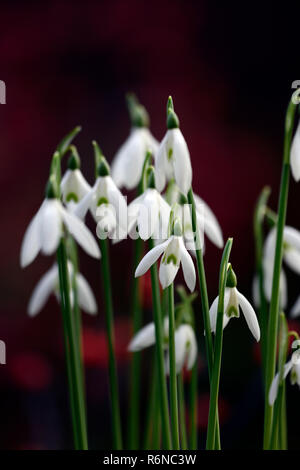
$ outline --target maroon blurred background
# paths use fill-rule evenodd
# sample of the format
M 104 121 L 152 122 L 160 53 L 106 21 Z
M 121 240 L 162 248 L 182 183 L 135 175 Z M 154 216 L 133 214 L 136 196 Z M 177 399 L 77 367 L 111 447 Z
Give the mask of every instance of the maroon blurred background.
M 2 229 L 0 279 L 1 291 L 0 336 L 7 344 L 7 366 L 0 366 L 0 448 L 62 448 L 71 446 L 59 309 L 54 298 L 36 319 L 27 318 L 26 306 L 33 287 L 52 261 L 41 257 L 23 272 L 19 265 L 20 245 L 26 226 L 42 201 L 51 155 L 60 139 L 78 123 L 84 128 L 76 140 L 86 177 L 92 184 L 93 172 L 92 139 L 96 138 L 109 161 L 128 135 L 129 125 L 124 96 L 127 91 L 134 91 L 151 114 L 151 131 L 160 140 L 165 133 L 165 108 L 168 95 L 172 95 L 192 157 L 194 190 L 210 204 L 221 223 L 225 237 L 234 236 L 232 259 L 242 292 L 250 296 L 254 265 L 252 225 L 254 204 L 264 184 L 272 185 L 271 205 L 276 211 L 281 162 L 284 115 L 293 80 L 299 78 L 295 61 L 298 39 L 288 8 L 278 10 L 269 2 L 251 7 L 226 5 L 217 7 L 206 1 L 155 0 L 151 2 L 113 0 L 74 2 L 52 0 L 43 2 L 1 1 L 0 60 L 0 79 L 5 81 L 7 89 L 7 104 L 0 107 L 0 178 Z M 224 447 L 246 447 L 261 445 L 263 403 L 257 351 L 243 321 L 232 322 L 225 335 L 222 387 L 222 408 L 224 412 Z M 106 431 L 108 424 L 105 339 L 103 331 L 102 298 L 98 263 L 82 255 L 81 267 L 96 293 L 100 312 L 96 320 L 85 319 L 84 328 L 91 448 L 110 446 Z M 127 404 L 127 344 L 130 333 L 128 308 L 132 268 L 130 258 L 133 243 L 126 241 L 112 249 L 116 315 L 117 343 L 123 410 Z M 219 264 L 221 253 L 208 242 L 205 258 L 210 300 L 216 296 Z M 204 362 L 199 389 L 199 427 L 204 432 L 208 388 Z M 292 182 L 288 218 L 290 224 L 300 228 L 298 206 L 299 188 Z M 299 293 L 300 283 L 291 275 L 290 305 Z M 297 399 L 297 390 L 289 391 L 291 403 Z M 296 437 L 291 430 L 291 446 Z M 144 314 L 151 319 L 151 311 Z

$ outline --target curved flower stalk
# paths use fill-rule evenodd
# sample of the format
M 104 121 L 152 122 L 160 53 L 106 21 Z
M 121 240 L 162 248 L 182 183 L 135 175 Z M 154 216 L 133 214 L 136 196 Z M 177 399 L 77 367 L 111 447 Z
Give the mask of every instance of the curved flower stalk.
M 292 175 L 296 182 L 299 182 L 300 178 L 300 122 L 299 120 L 296 131 L 293 138 L 291 146 L 290 163 Z
M 164 290 L 173 283 L 181 263 L 184 277 L 186 283 L 191 292 L 195 290 L 196 277 L 194 265 L 192 259 L 185 246 L 181 231 L 180 222 L 175 222 L 174 235 L 171 235 L 165 242 L 161 243 L 150 250 L 140 262 L 135 272 L 136 277 L 142 276 L 158 259 L 162 255 L 162 259 L 160 264 L 159 275 L 160 282 Z
M 41 278 L 34 289 L 29 302 L 28 311 L 29 316 L 34 317 L 42 310 L 51 294 L 54 293 L 59 302 L 61 301 L 60 297 L 58 265 L 55 263 Z M 75 279 L 77 291 L 78 303 L 79 307 L 86 312 L 92 314 L 97 314 L 97 306 L 95 298 L 90 286 L 84 276 L 79 273 L 75 273 Z M 74 268 L 71 262 L 68 260 L 68 265 L 69 284 L 71 284 L 72 277 L 74 273 Z M 70 295 L 71 307 L 74 301 L 71 290 Z
M 191 325 L 187 324 L 181 324 L 175 331 L 175 346 L 176 368 L 176 373 L 179 374 L 185 365 L 189 371 L 191 370 L 197 358 L 197 343 L 194 331 Z M 128 350 L 132 352 L 140 351 L 154 345 L 156 340 L 155 337 L 155 326 L 153 322 L 151 322 L 140 330 L 133 338 L 128 346 Z M 169 346 L 168 342 L 169 340 L 169 321 L 168 317 L 165 317 L 164 322 L 164 341 L 163 346 L 166 351 L 165 362 L 165 373 L 169 375 L 169 354 L 168 350 Z
M 102 154 L 96 169 L 97 174 L 97 178 L 94 185 L 91 190 L 79 203 L 75 211 L 77 216 L 84 218 L 89 209 L 97 224 L 97 234 L 100 239 L 104 239 L 108 237 L 114 240 L 120 240 L 126 237 L 127 233 L 127 206 L 125 198 L 117 187 L 110 175 L 110 168 L 105 158 Z M 97 142 L 93 142 L 94 147 L 100 150 L 96 143 Z
M 199 237 L 201 248 L 204 246 L 204 234 L 208 237 L 211 242 L 221 249 L 224 245 L 222 230 L 216 216 L 206 202 L 196 194 L 194 194 L 194 198 L 197 218 L 197 225 L 199 232 Z M 170 185 L 165 196 L 169 204 L 179 203 L 178 211 L 176 215 L 180 218 L 183 228 L 183 232 L 186 244 L 189 249 L 195 251 L 195 246 L 192 225 L 191 211 L 186 199 L 180 191 L 179 187 L 173 181 Z
M 40 251 L 46 255 L 52 255 L 57 249 L 61 238 L 64 232 L 65 227 L 76 241 L 87 253 L 95 258 L 100 258 L 101 254 L 98 246 L 93 236 L 90 231 L 80 219 L 73 214 L 69 213 L 63 206 L 60 200 L 55 197 L 55 193 L 52 181 L 47 184 L 46 194 L 46 198 L 38 211 L 30 223 L 24 236 L 21 248 L 21 266 L 24 267 L 30 264 L 36 257 Z
M 287 266 L 297 274 L 300 274 L 300 231 L 290 226 L 284 226 L 283 237 L 284 242 L 283 247 L 283 259 Z M 265 240 L 263 258 L 264 278 L 264 288 L 266 297 L 269 302 L 271 298 L 273 274 L 274 260 L 276 240 L 276 227 L 271 229 L 271 230 Z M 280 297 L 281 307 L 284 309 L 287 305 L 287 285 L 286 276 L 283 269 L 281 269 L 280 278 Z
M 77 206 L 80 201 L 91 191 L 91 187 L 85 179 L 81 172 L 80 167 L 80 159 L 77 151 L 75 146 L 71 146 L 70 149 L 72 153 L 68 161 L 68 168 L 61 181 L 61 189 L 62 199 L 67 208 L 70 212 L 74 213 Z
M 168 239 L 168 227 L 171 208 L 154 186 L 154 170 L 151 166 L 148 171 L 149 175 L 150 185 L 143 194 L 132 201 L 128 207 L 128 233 L 132 238 L 136 238 L 137 231 L 142 240 L 148 240 L 151 236 L 154 240 L 158 240 L 162 241 Z
M 128 98 L 128 106 L 131 119 L 132 127 L 129 137 L 117 152 L 112 163 L 112 177 L 116 185 L 121 188 L 125 187 L 130 190 L 136 187 L 139 183 L 141 178 L 145 155 L 148 150 L 156 153 L 159 143 L 152 135 L 149 129 L 149 117 L 144 107 L 137 102 L 136 98 L 132 94 Z
M 179 127 L 179 119 L 175 113 L 172 98 L 169 97 L 167 105 L 167 132 L 160 145 L 155 156 L 156 178 L 156 183 L 157 189 L 161 192 L 164 188 L 166 182 L 174 178 L 182 193 L 186 196 L 191 187 L 192 179 L 192 170 L 189 151 L 185 140 Z
M 240 318 L 239 308 L 241 308 L 247 324 L 256 341 L 260 341 L 260 329 L 254 309 L 244 295 L 239 292 L 237 288 L 237 282 L 236 277 L 230 264 L 228 269 L 227 280 L 224 297 L 224 305 L 223 328 L 224 329 L 232 317 Z M 214 334 L 216 331 L 216 326 L 219 296 L 218 296 L 211 305 L 210 310 L 210 320 L 211 330 Z

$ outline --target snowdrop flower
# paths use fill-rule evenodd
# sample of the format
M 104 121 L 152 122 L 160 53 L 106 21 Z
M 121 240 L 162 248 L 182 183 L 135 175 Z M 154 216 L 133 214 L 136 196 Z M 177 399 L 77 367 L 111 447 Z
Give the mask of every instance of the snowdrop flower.
M 108 236 L 113 239 L 119 240 L 126 237 L 127 233 L 127 206 L 125 198 L 115 184 L 110 175 L 109 165 L 104 157 L 102 156 L 97 169 L 98 176 L 94 185 L 91 190 L 81 201 L 76 208 L 75 212 L 80 218 L 84 218 L 89 209 L 97 224 L 97 234 L 99 238 L 105 238 Z
M 232 269 L 231 265 L 229 264 L 227 276 L 227 287 L 225 288 L 224 305 L 223 328 L 224 329 L 232 317 L 240 318 L 239 308 L 240 306 L 248 326 L 256 341 L 260 341 L 260 329 L 255 312 L 248 300 L 237 290 L 237 282 L 235 274 Z M 216 334 L 217 311 L 218 309 L 219 295 L 210 306 L 210 317 L 211 331 Z
M 203 248 L 204 242 L 204 234 L 206 234 L 210 241 L 215 244 L 218 248 L 222 248 L 224 245 L 222 230 L 218 221 L 212 210 L 204 200 L 194 193 L 194 198 L 196 207 L 197 223 L 199 231 L 201 248 Z M 175 203 L 179 203 L 179 208 L 177 215 L 181 219 L 186 245 L 190 249 L 195 250 L 190 207 L 188 204 L 187 200 L 180 191 L 178 187 L 174 181 L 169 186 L 165 196 L 170 205 Z
M 61 203 L 55 196 L 54 186 L 52 181 L 50 180 L 47 186 L 46 193 L 46 198 L 38 211 L 30 223 L 24 236 L 21 248 L 21 266 L 24 267 L 30 264 L 36 257 L 40 251 L 46 255 L 52 255 L 57 249 L 65 227 L 78 243 L 87 253 L 96 258 L 100 258 L 101 254 L 98 246 L 94 238 L 89 230 L 80 219 L 66 210 Z
M 188 370 L 192 369 L 197 357 L 197 343 L 194 331 L 191 325 L 187 324 L 182 324 L 175 330 L 175 353 L 176 373 L 179 374 L 186 364 Z M 165 364 L 165 370 L 168 375 L 170 362 L 169 355 L 169 350 L 166 355 Z
M 289 373 L 290 373 L 290 377 L 291 383 L 292 385 L 296 384 L 300 387 L 300 363 L 295 363 L 291 360 L 286 363 L 284 367 L 283 379 L 284 381 Z M 269 392 L 269 398 L 268 396 L 270 406 L 272 406 L 274 403 L 277 397 L 279 385 L 279 373 L 277 373 L 274 378 L 271 385 Z
M 179 373 L 186 364 L 188 371 L 192 368 L 196 360 L 197 354 L 197 344 L 195 334 L 193 328 L 187 324 L 181 324 L 175 331 L 175 348 L 176 372 Z M 153 322 L 147 325 L 137 332 L 131 341 L 128 347 L 129 351 L 134 352 L 140 351 L 155 344 L 156 339 L 155 334 L 155 326 Z M 163 326 L 164 330 L 163 346 L 166 351 L 165 362 L 165 373 L 169 375 L 169 354 L 168 349 L 169 335 L 168 331 L 169 325 L 169 321 L 168 317 L 165 317 Z
M 156 240 L 165 240 L 168 236 L 168 226 L 171 209 L 169 205 L 155 188 L 154 173 L 154 169 L 150 167 L 149 170 L 149 186 L 143 194 L 132 201 L 128 208 L 128 217 L 129 221 L 128 228 L 128 232 L 133 238 L 136 233 L 136 229 L 138 229 L 139 235 L 144 241 L 151 237 Z
M 284 241 L 283 254 L 283 259 L 290 269 L 294 271 L 295 273 L 300 274 L 300 232 L 294 228 L 289 226 L 285 226 L 283 236 Z M 265 241 L 263 258 L 264 278 L 264 288 L 266 297 L 269 302 L 271 298 L 273 273 L 276 243 L 276 227 L 273 227 L 269 233 Z M 280 277 L 280 300 L 282 308 L 286 308 L 287 302 L 287 283 L 284 271 L 282 269 Z
M 155 325 L 153 321 L 145 326 L 135 334 L 128 347 L 128 350 L 132 352 L 137 352 L 149 347 L 155 344 L 156 339 L 155 332 Z M 163 344 L 164 348 L 168 348 L 168 342 L 169 336 L 168 337 L 169 324 L 169 318 L 165 316 L 163 326 Z
M 193 261 L 186 248 L 183 240 L 180 223 L 177 220 L 174 225 L 174 234 L 164 242 L 159 244 L 149 251 L 141 261 L 138 266 L 135 273 L 135 277 L 138 277 L 144 274 L 157 260 L 163 254 L 160 265 L 159 274 L 160 283 L 164 289 L 172 284 L 180 267 L 180 262 L 182 265 L 183 273 L 185 281 L 191 292 L 195 289 L 196 277 Z
M 189 151 L 185 140 L 179 128 L 179 121 L 177 116 L 174 111 L 172 99 L 173 98 L 169 97 L 167 108 L 167 132 L 161 143 L 155 156 L 156 174 L 156 182 L 157 188 L 160 192 L 163 190 L 167 180 L 174 178 L 182 193 L 186 196 L 191 186 L 192 180 L 192 171 Z
M 43 308 L 51 294 L 54 293 L 60 302 L 59 279 L 58 265 L 54 263 L 54 266 L 42 276 L 35 288 L 31 296 L 28 307 L 28 314 L 32 317 L 37 315 Z M 94 295 L 87 281 L 80 273 L 76 273 L 75 278 L 76 283 L 79 307 L 87 313 L 94 314 L 97 312 L 97 306 Z M 70 285 L 73 276 L 74 270 L 72 263 L 68 260 L 68 272 Z M 71 304 L 73 304 L 73 296 L 71 295 Z M 73 294 L 71 290 L 70 294 Z
M 290 159 L 291 171 L 294 178 L 297 183 L 300 179 L 300 121 L 299 121 L 292 143 L 291 148 Z
M 149 119 L 145 108 L 138 103 L 135 98 L 131 97 L 129 100 L 129 109 L 131 117 L 132 127 L 130 134 L 125 142 L 118 151 L 112 163 L 112 177 L 116 185 L 121 188 L 124 186 L 130 190 L 137 186 L 140 181 L 142 175 L 142 171 L 146 153 L 149 149 L 154 154 L 158 148 L 158 142 L 152 135 L 148 128 L 149 124 Z
M 61 190 L 63 202 L 64 202 L 70 212 L 74 213 L 75 209 L 77 205 L 83 198 L 87 194 L 91 191 L 91 186 L 87 182 L 82 174 L 80 170 L 80 159 L 76 150 L 72 145 L 73 150 L 68 162 L 68 169 L 62 179 L 61 184 Z

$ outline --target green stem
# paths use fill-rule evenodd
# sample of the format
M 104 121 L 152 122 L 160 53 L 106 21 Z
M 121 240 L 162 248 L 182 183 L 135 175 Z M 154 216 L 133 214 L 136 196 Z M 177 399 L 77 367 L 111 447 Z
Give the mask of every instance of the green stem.
M 84 394 L 82 388 L 81 374 L 80 357 L 77 342 L 77 338 L 75 326 L 72 320 L 72 311 L 70 303 L 69 286 L 67 263 L 66 248 L 64 239 L 62 237 L 57 252 L 57 259 L 59 270 L 59 275 L 61 300 L 65 338 L 68 338 L 69 353 L 66 358 L 69 364 L 67 369 L 70 373 L 70 378 L 69 383 L 72 387 L 72 391 L 70 391 L 71 403 L 71 408 L 73 403 L 76 420 L 78 420 L 78 426 L 73 422 L 73 426 L 78 427 L 77 432 L 78 436 L 76 442 L 79 449 L 87 450 L 88 446 L 87 439 L 86 420 L 84 402 Z
M 263 260 L 263 250 L 264 240 L 263 225 L 267 202 L 271 191 L 269 187 L 265 187 L 262 191 L 257 202 L 254 214 L 254 236 L 255 242 L 256 264 L 256 269 L 259 286 L 259 319 L 261 334 L 261 349 L 263 369 L 263 377 L 265 382 L 266 361 L 267 333 L 268 304 L 264 292 L 264 283 Z
M 153 436 L 154 426 L 153 426 L 156 407 L 157 385 L 156 357 L 156 353 L 154 353 L 153 363 L 154 363 L 152 374 L 150 381 L 150 392 L 148 401 L 148 405 L 146 417 L 145 428 L 145 435 L 143 449 L 146 450 L 151 450 L 151 440 L 153 440 Z
M 282 389 L 281 410 L 280 415 L 279 436 L 279 441 L 280 449 L 283 450 L 287 450 L 287 425 L 286 404 L 286 387 L 285 380 L 282 385 Z
M 117 450 L 122 450 L 122 437 L 119 398 L 117 374 L 114 340 L 114 331 L 113 308 L 111 285 L 108 246 L 108 241 L 105 239 L 99 239 L 100 248 L 102 256 L 102 260 L 101 264 L 103 285 L 105 310 L 107 337 L 109 360 L 109 377 L 110 393 L 112 412 L 112 422 L 113 440 L 114 448 Z
M 268 329 L 267 359 L 266 364 L 266 381 L 264 431 L 264 449 L 268 449 L 270 444 L 273 414 L 273 406 L 270 406 L 268 400 L 268 392 L 275 373 L 278 324 L 280 288 L 280 276 L 282 263 L 283 249 L 283 235 L 286 218 L 290 171 L 290 150 L 296 107 L 295 103 L 291 100 L 286 113 L 283 162 L 278 209 L 278 217 L 276 243 L 273 277 Z
M 233 240 L 230 238 L 227 242 L 224 249 L 220 268 L 219 287 L 219 297 L 217 314 L 216 331 L 215 348 L 214 361 L 212 373 L 210 392 L 210 396 L 209 413 L 207 434 L 206 449 L 211 450 L 215 449 L 216 420 L 218 405 L 218 400 L 220 376 L 222 352 L 223 334 L 224 301 L 227 276 L 227 268 Z
M 201 244 L 197 224 L 196 207 L 192 187 L 188 193 L 188 201 L 191 210 L 192 224 L 193 231 L 195 235 L 196 249 L 196 260 L 200 291 L 205 335 L 205 342 L 209 376 L 210 381 L 211 383 L 212 370 L 214 358 L 212 334 L 210 326 L 209 309 L 209 305 L 205 272 L 202 249 L 200 248 Z M 217 420 L 216 443 L 217 448 L 220 448 L 220 436 L 218 416 L 217 414 Z
M 186 414 L 185 399 L 184 390 L 183 373 L 182 370 L 178 376 L 178 389 L 179 403 L 180 425 L 181 446 L 182 450 L 187 450 L 188 448 L 187 440 L 186 421 Z
M 76 278 L 79 272 L 79 268 L 78 253 L 77 246 L 74 239 L 70 235 L 68 239 L 69 244 L 70 258 L 73 265 L 72 286 L 74 306 L 73 307 L 73 318 L 75 323 L 75 327 L 77 336 L 77 340 L 80 358 L 81 374 L 82 387 L 84 395 L 84 399 L 85 415 L 86 413 L 86 399 L 85 380 L 85 376 L 83 358 L 82 330 L 82 321 L 81 312 L 79 307 L 78 296 L 78 292 Z
M 139 427 L 140 405 L 140 400 L 141 368 L 141 353 L 138 352 L 133 353 L 130 371 L 130 385 L 129 408 L 128 442 L 129 449 L 136 450 L 139 448 Z M 133 281 L 132 296 L 132 304 L 131 308 L 133 324 L 133 332 L 134 334 L 142 327 L 142 310 L 139 295 L 139 278 L 134 277 Z M 142 254 L 142 241 L 139 237 L 134 244 L 134 269 L 136 269 Z
M 164 366 L 163 337 L 163 322 L 162 318 L 160 298 L 158 277 L 157 270 L 157 265 L 156 263 L 151 266 L 151 270 L 152 297 L 154 317 L 156 341 L 156 347 L 158 374 L 158 378 L 161 412 L 163 443 L 167 450 L 171 450 L 171 440 L 168 405 L 167 389 Z M 151 250 L 154 246 L 153 240 L 149 239 L 149 247 Z
M 175 325 L 174 302 L 174 287 L 173 282 L 168 288 L 169 320 L 169 357 L 170 379 L 170 403 L 171 423 L 172 435 L 173 449 L 178 450 L 180 449 L 179 438 L 178 405 L 177 388 L 176 358 L 175 345 Z
M 190 450 L 197 450 L 197 393 L 197 385 L 198 363 L 197 359 L 192 369 L 192 373 L 190 385 Z

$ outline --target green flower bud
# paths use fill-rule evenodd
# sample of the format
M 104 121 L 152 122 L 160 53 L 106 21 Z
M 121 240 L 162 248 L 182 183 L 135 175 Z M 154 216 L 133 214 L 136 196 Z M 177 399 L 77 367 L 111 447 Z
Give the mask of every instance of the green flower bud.
M 226 287 L 233 288 L 235 288 L 237 285 L 237 278 L 234 272 L 230 263 L 228 265 L 227 276 Z
M 77 150 L 75 146 L 71 145 L 73 146 L 70 146 L 71 154 L 68 160 L 68 168 L 71 170 L 75 170 L 80 168 L 81 164 L 80 158 Z
M 167 104 L 167 129 L 170 129 L 179 128 L 179 121 L 178 117 L 175 112 L 174 109 L 173 101 L 171 96 L 169 96 Z
M 102 151 L 96 141 L 94 140 L 92 144 L 94 148 L 95 162 L 95 174 L 96 178 L 100 176 L 100 177 L 109 176 L 110 174 L 110 167 L 102 152 Z
M 55 199 L 57 196 L 57 186 L 56 181 L 54 175 L 51 175 L 46 185 L 45 191 L 45 195 L 46 199 Z
M 139 103 L 135 95 L 133 94 L 127 94 L 126 98 L 127 100 L 127 104 L 131 122 L 131 126 L 141 128 L 145 127 L 149 127 L 149 116 L 144 106 Z

